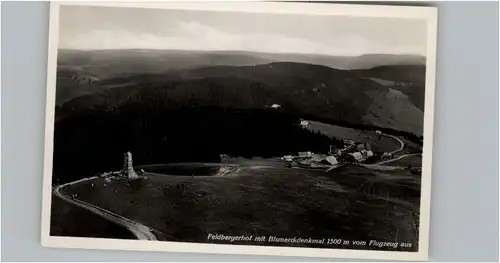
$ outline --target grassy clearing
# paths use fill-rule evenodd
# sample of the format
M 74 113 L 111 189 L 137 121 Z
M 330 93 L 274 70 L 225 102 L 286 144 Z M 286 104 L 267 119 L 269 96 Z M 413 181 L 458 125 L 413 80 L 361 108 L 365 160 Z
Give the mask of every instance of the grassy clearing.
M 356 142 L 368 142 L 372 147 L 373 151 L 378 152 L 390 152 L 400 147 L 400 143 L 393 138 L 383 135 L 379 135 L 372 131 L 366 131 L 334 125 L 313 121 L 309 121 L 312 131 L 318 131 L 328 136 L 344 139 L 350 139 Z
M 405 147 L 402 153 L 422 153 L 422 146 L 415 143 L 409 140 L 402 139 L 405 144 Z
M 318 131 L 328 136 L 345 139 L 350 139 L 359 142 L 367 142 L 371 145 L 373 152 L 391 152 L 401 147 L 400 142 L 390 136 L 379 135 L 372 131 L 367 131 L 356 129 L 333 125 L 314 121 L 309 121 L 313 131 Z M 415 143 L 402 137 L 397 137 L 402 140 L 404 144 L 403 150 L 395 154 L 396 157 L 403 154 L 422 153 L 422 146 Z M 422 157 L 413 157 L 412 163 L 419 164 L 417 159 Z M 403 159 L 402 161 L 403 165 L 405 162 Z M 421 159 L 420 161 L 420 167 L 421 165 Z
M 250 167 L 241 169 L 237 175 L 221 177 L 204 177 L 149 175 L 146 179 L 133 181 L 121 180 L 106 182 L 101 178 L 74 185 L 65 190 L 66 194 L 78 193 L 78 198 L 147 225 L 163 233 L 163 240 L 194 242 L 208 242 L 207 235 L 217 233 L 227 235 L 252 235 L 256 236 L 269 235 L 285 237 L 320 238 L 342 238 L 346 240 L 366 240 L 412 242 L 414 247 L 405 250 L 417 250 L 416 226 L 419 218 L 411 211 L 418 211 L 420 192 L 420 179 L 403 172 L 374 172 L 365 168 L 352 166 L 339 169 L 330 173 L 306 171 L 297 169 Z M 332 245 L 312 245 L 298 244 L 294 246 L 336 247 Z M 248 242 L 240 244 L 267 245 L 287 245 L 277 244 Z M 376 249 L 376 247 L 357 247 L 355 249 Z

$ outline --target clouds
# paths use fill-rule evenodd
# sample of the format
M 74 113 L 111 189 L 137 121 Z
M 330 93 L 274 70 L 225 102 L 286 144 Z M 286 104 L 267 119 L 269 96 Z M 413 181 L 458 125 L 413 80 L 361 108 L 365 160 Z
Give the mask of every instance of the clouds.
M 281 35 L 261 33 L 229 33 L 204 25 L 198 23 L 194 21 L 189 22 L 180 22 L 176 23 L 177 29 L 175 34 L 171 35 L 152 34 L 148 32 L 140 33 L 136 33 L 121 29 L 95 29 L 85 33 L 76 36 L 61 43 L 61 48 L 86 49 L 125 49 L 129 48 L 170 49 L 207 50 L 239 50 L 294 53 L 316 53 L 329 48 L 319 43 L 304 39 Z
M 123 15 L 118 9 L 124 8 L 115 8 L 113 13 L 98 11 L 90 12 L 88 6 L 84 11 L 79 11 L 77 6 L 62 11 L 61 18 L 60 47 L 76 49 L 162 49 L 203 50 L 239 50 L 278 53 L 299 53 L 341 55 L 357 55 L 371 53 L 387 53 L 391 54 L 406 53 L 420 54 L 425 53 L 425 39 L 418 41 L 411 39 L 405 41 L 403 34 L 399 40 L 395 32 L 389 37 L 384 37 L 386 30 L 397 31 L 392 24 L 384 22 L 379 27 L 380 33 L 372 32 L 378 28 L 366 23 L 366 28 L 372 28 L 368 32 L 358 20 L 350 24 L 333 21 L 326 27 L 324 17 L 309 16 L 296 26 L 292 23 L 297 24 L 297 17 L 269 15 L 260 17 L 247 17 L 251 16 L 259 16 L 259 14 L 210 14 L 205 13 L 195 14 L 196 11 L 184 11 L 172 14 L 165 10 L 161 13 L 141 14 L 144 10 L 134 13 L 127 9 L 128 16 Z M 139 21 L 133 24 L 133 20 Z M 226 20 L 222 19 L 226 15 Z M 263 23 L 264 18 L 267 23 Z

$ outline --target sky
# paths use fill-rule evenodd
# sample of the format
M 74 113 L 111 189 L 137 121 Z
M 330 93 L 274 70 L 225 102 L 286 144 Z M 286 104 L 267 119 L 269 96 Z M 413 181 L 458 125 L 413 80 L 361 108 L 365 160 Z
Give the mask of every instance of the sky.
M 353 56 L 365 54 L 409 54 L 426 55 L 426 24 L 424 20 L 393 18 L 382 18 L 334 16 L 297 15 L 283 14 L 200 11 L 113 7 L 67 6 L 60 6 L 59 48 L 91 50 L 100 49 L 165 49 L 198 50 L 237 50 L 276 53 L 296 53 Z

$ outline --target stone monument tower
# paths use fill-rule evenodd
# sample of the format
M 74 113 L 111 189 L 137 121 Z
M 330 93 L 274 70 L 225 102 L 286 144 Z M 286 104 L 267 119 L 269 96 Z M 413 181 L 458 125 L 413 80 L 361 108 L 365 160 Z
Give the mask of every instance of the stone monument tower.
M 124 158 L 124 167 L 122 172 L 123 176 L 128 178 L 130 179 L 137 178 L 138 176 L 135 171 L 133 167 L 132 155 L 130 152 L 126 152 Z

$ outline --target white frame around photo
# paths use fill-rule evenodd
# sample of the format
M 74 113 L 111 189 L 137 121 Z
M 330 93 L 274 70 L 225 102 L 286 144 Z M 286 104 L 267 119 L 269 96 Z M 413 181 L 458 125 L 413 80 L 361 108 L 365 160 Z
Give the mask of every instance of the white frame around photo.
M 300 257 L 352 258 L 365 259 L 410 260 L 424 260 L 428 259 L 432 160 L 435 83 L 437 32 L 437 7 L 412 7 L 408 6 L 313 3 L 271 2 L 245 2 L 241 1 L 225 2 L 157 2 L 142 3 L 134 2 L 72 2 L 50 2 L 50 13 L 48 63 L 46 103 L 45 136 L 41 230 L 41 244 L 46 247 L 125 250 L 234 254 L 295 256 Z M 238 245 L 226 245 L 199 243 L 156 241 L 130 240 L 50 236 L 50 223 L 52 188 L 53 147 L 56 79 L 59 31 L 59 7 L 62 5 L 101 6 L 193 10 L 231 11 L 263 13 L 292 14 L 328 15 L 362 17 L 383 17 L 423 19 L 427 24 L 426 70 L 425 93 L 424 128 L 423 162 L 422 167 L 420 217 L 418 252 L 369 251 L 369 250 L 311 248 L 264 246 Z

